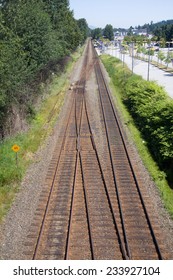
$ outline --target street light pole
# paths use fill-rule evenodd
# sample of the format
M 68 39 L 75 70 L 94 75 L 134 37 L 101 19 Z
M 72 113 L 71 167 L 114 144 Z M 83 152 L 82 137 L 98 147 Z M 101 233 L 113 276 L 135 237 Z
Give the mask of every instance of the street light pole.
M 125 50 L 123 53 L 123 69 L 125 65 Z
M 151 46 L 149 46 L 149 50 L 148 61 L 148 70 L 147 77 L 147 81 L 149 81 L 149 77 L 150 65 L 150 50 Z
M 168 69 L 169 61 L 169 57 L 170 47 L 170 43 L 172 42 L 166 42 L 168 43 L 168 47 L 167 58 L 167 67 Z
M 132 42 L 132 73 L 133 75 L 134 65 L 134 42 Z

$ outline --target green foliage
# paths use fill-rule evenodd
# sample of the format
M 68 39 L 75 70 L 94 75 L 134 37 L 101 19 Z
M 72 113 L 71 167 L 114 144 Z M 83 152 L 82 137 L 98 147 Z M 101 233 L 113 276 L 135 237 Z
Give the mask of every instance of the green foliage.
M 165 56 L 163 52 L 161 51 L 159 51 L 158 54 L 158 59 L 162 61 L 166 60 L 165 59 Z
M 77 19 L 77 23 L 81 33 L 81 42 L 84 43 L 84 42 L 88 36 L 89 34 L 89 28 L 87 23 L 85 19 L 83 18 L 78 20 Z
M 7 26 L 5 26 L 2 13 L 0 11 L 0 69 L 0 74 L 1 78 L 0 83 L 0 130 L 2 131 L 3 122 L 6 116 L 9 104 L 12 102 L 16 102 L 17 97 L 16 94 L 17 89 L 23 85 L 26 80 L 27 75 L 26 66 L 26 56 L 23 50 L 20 38 L 13 33 Z
M 163 37 L 165 40 L 166 41 L 172 41 L 173 33 L 173 24 L 164 24 L 166 25 L 158 26 L 153 30 L 153 34 L 157 37 L 157 40 L 161 40 Z
M 164 167 L 170 164 L 170 166 L 172 165 L 173 153 L 173 144 L 172 140 L 173 134 L 173 121 L 171 117 L 173 114 L 173 103 L 167 97 L 162 88 L 153 82 L 147 82 L 143 80 L 138 77 L 131 77 L 126 86 L 126 94 L 127 96 L 126 103 L 130 111 L 133 116 L 138 127 L 145 137 L 152 152 L 158 163 Z
M 172 60 L 173 58 L 173 53 L 172 52 L 168 52 L 167 55 L 167 57 L 165 59 L 166 64 L 167 62 L 167 67 L 168 65 Z
M 108 39 L 111 41 L 114 39 L 114 35 L 113 28 L 111 24 L 107 24 L 105 27 L 104 32 L 103 30 L 103 35 Z
M 77 21 L 74 19 L 73 14 L 74 13 L 69 10 L 69 1 L 67 0 L 59 1 L 61 0 L 51 0 L 49 1 L 45 0 L 43 1 L 45 4 L 45 8 L 48 13 L 51 20 L 52 26 L 54 30 L 56 33 L 57 41 L 59 41 L 63 47 L 64 54 L 62 55 L 67 55 L 72 50 L 76 49 L 77 46 L 81 43 L 82 43 L 82 38 L 80 30 Z
M 6 24 L 13 32 L 15 34 L 19 37 L 24 51 L 27 57 L 27 65 L 28 69 L 33 75 L 37 72 L 49 61 L 50 57 L 51 50 L 52 44 L 49 44 L 49 40 L 52 34 L 52 28 L 50 19 L 48 14 L 44 11 L 42 1 L 37 1 L 33 0 L 27 1 L 23 0 L 22 2 L 18 1 L 17 2 L 12 2 L 9 7 L 5 11 L 5 15 L 7 15 Z
M 167 175 L 167 178 L 171 186 L 173 177 L 172 173 L 173 163 L 173 117 L 173 100 L 169 99 L 163 88 L 157 85 L 156 83 L 143 80 L 140 76 L 134 75 L 129 74 L 129 70 L 124 70 L 119 60 L 114 58 L 110 58 L 106 60 L 106 65 L 110 76 L 113 78 L 113 82 L 115 86 L 121 88 L 121 93 L 123 100 L 134 120 L 136 124 L 143 136 L 154 158 L 159 165 L 161 169 L 165 171 Z
M 0 84 L 0 134 L 3 135 L 4 124 L 7 114 L 10 110 L 10 106 L 15 103 L 19 108 L 23 102 L 23 107 L 28 108 L 34 100 L 34 95 L 38 90 L 33 90 L 33 86 L 37 89 L 36 83 L 39 83 L 39 76 L 42 76 L 42 72 L 46 71 L 51 74 L 50 67 L 60 64 L 63 58 L 78 47 L 80 43 L 83 43 L 87 35 L 87 24 L 85 19 L 75 20 L 72 13 L 69 8 L 69 1 L 67 0 L 19 0 L 4 0 L 0 2 L 0 73 L 1 77 Z M 31 87 L 32 89 L 30 94 Z
M 97 28 L 91 31 L 92 40 L 93 39 L 98 39 L 102 37 L 102 29 L 101 28 Z
M 143 42 L 147 40 L 148 41 L 146 38 L 146 36 L 142 35 L 136 35 L 130 34 L 132 35 L 128 35 L 124 37 L 124 41 L 128 43 L 134 42 L 135 43 L 139 46 L 143 45 Z
M 151 22 L 151 24 L 146 24 L 142 26 L 139 26 L 139 28 L 146 28 L 148 32 L 154 34 L 155 38 L 155 41 L 159 41 L 164 39 L 164 41 L 171 41 L 173 37 L 173 20 L 165 20 L 167 21 L 163 21 L 155 23 Z

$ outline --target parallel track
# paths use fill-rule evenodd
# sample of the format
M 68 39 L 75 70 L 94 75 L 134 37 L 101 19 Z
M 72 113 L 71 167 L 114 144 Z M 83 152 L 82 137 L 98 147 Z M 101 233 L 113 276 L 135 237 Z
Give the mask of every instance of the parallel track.
M 147 210 L 130 158 L 123 135 L 109 91 L 102 72 L 99 60 L 89 41 L 85 54 L 80 80 L 76 84 L 72 93 L 71 107 L 64 125 L 63 131 L 53 157 L 52 164 L 49 170 L 41 202 L 36 215 L 36 221 L 33 225 L 29 236 L 30 240 L 26 244 L 30 258 L 35 259 L 163 259 Z M 104 156 L 100 151 L 100 147 L 95 138 L 95 133 L 92 127 L 92 118 L 86 93 L 86 82 L 89 78 L 92 71 L 95 71 L 96 78 L 98 85 L 98 94 L 100 102 L 100 117 L 102 121 L 103 143 Z M 88 63 L 89 57 L 91 64 Z
M 131 162 L 121 128 L 118 120 L 113 102 L 107 85 L 101 69 L 99 61 L 96 62 L 95 69 L 99 90 L 100 100 L 104 121 L 112 168 L 115 186 L 118 202 L 125 243 L 129 259 L 134 258 L 145 258 L 145 253 L 147 258 L 154 258 L 163 259 L 148 213 L 145 204 L 136 175 Z

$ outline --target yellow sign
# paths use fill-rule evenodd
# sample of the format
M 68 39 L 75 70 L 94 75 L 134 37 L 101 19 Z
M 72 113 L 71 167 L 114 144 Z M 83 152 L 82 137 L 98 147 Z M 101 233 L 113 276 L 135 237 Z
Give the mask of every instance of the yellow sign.
M 14 146 L 13 144 L 12 150 L 17 153 L 20 149 L 20 147 L 19 146 L 15 144 Z

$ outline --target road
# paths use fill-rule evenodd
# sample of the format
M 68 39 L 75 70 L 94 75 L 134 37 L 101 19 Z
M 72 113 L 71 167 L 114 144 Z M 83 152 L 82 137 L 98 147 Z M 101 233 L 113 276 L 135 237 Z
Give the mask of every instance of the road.
M 149 80 L 154 81 L 155 81 L 161 86 L 163 86 L 168 95 L 172 98 L 173 98 L 173 74 L 171 73 L 166 72 L 157 68 L 154 66 L 150 64 L 149 71 Z M 145 79 L 147 80 L 148 74 L 148 63 L 137 59 L 135 57 L 134 62 L 133 73 L 140 75 Z M 108 49 L 104 52 L 118 58 L 122 60 L 124 58 L 123 57 L 119 51 L 119 49 Z M 132 57 L 131 57 L 127 54 L 125 54 L 124 60 L 127 66 L 131 69 L 132 69 Z

